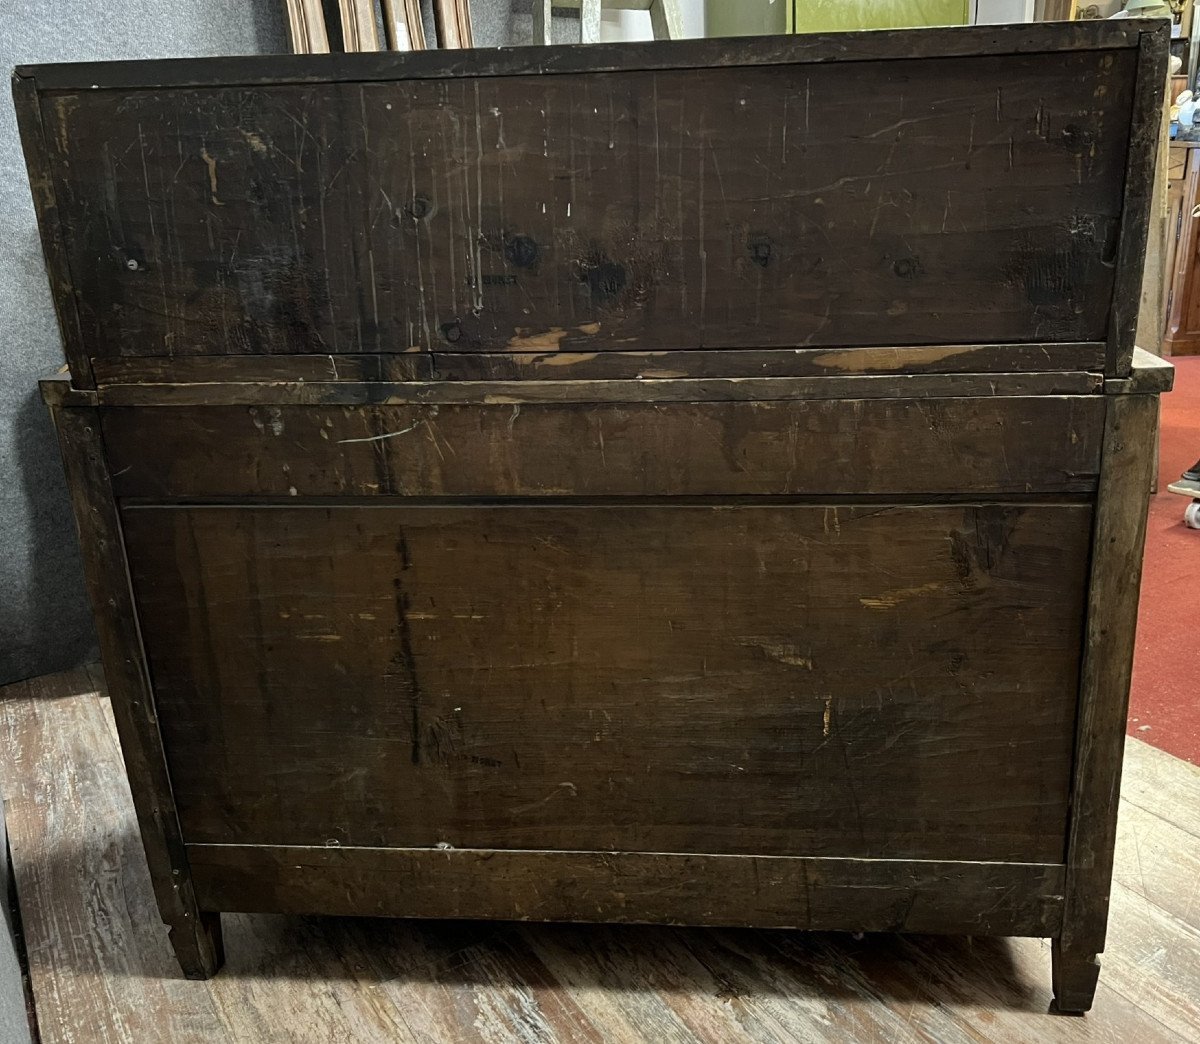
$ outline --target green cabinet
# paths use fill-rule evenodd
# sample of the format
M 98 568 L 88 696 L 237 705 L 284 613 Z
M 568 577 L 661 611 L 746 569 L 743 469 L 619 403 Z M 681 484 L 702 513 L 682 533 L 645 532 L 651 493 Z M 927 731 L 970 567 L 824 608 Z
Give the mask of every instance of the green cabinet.
M 968 0 L 787 0 L 787 30 L 799 33 L 967 24 L 968 19 Z
M 969 18 L 968 0 L 705 0 L 706 35 L 710 37 L 742 36 L 791 32 L 799 33 L 966 24 Z
M 705 34 L 710 37 L 761 35 L 783 33 L 787 31 L 792 0 L 705 0 Z

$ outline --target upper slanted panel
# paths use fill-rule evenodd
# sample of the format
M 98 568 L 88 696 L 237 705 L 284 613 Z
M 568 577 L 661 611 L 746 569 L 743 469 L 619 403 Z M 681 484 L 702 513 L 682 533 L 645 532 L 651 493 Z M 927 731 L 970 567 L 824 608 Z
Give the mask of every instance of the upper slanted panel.
M 37 112 L 23 114 L 23 130 L 71 362 L 125 357 L 406 352 L 580 352 L 1088 342 L 1111 340 L 1122 267 L 1141 261 L 1126 181 L 1131 152 L 1151 148 L 1136 133 L 1145 30 L 1043 25 L 1012 33 L 959 30 L 873 34 L 869 46 L 845 37 L 445 54 L 245 59 L 28 69 L 17 75 Z

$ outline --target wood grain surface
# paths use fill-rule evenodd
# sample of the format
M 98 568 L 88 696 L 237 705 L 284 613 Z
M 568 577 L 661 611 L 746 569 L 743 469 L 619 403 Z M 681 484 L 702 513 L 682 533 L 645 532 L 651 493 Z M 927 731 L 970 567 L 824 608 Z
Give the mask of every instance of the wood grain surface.
M 42 136 L 84 354 L 96 357 L 320 352 L 687 349 L 1106 340 L 1116 274 L 1138 50 L 1122 49 L 649 71 L 290 85 L 55 91 L 41 99 Z
M 1139 40 L 1137 68 L 1132 94 L 1131 132 L 1125 177 L 1125 192 L 1108 337 L 1108 364 L 1105 371 L 1113 376 L 1124 376 L 1129 372 L 1135 347 L 1135 334 L 1138 322 L 1155 185 L 1155 170 L 1162 140 L 1167 134 L 1162 91 L 1163 78 L 1167 71 L 1171 43 L 1161 24 L 1158 32 L 1146 33 Z
M 763 927 L 1042 936 L 1059 932 L 1064 871 L 1062 865 L 991 862 L 693 855 L 635 852 L 577 852 L 452 849 L 260 846 L 188 845 L 197 891 L 206 906 L 229 911 L 341 914 L 405 917 L 709 925 L 752 925 Z
M 49 385 L 152 882 L 186 974 L 209 975 L 221 961 L 220 907 L 313 911 L 1051 934 L 1059 1009 L 1089 1008 L 1104 939 L 1155 395 L 1170 374 L 1129 375 L 1166 37 L 1164 27 L 1106 24 L 603 49 L 190 63 L 20 69 L 15 98 L 73 383 Z M 513 1003 L 536 1019 L 473 1023 L 483 1037 L 607 1039 L 542 963 Z M 378 1026 L 341 1024 L 324 997 L 301 1016 L 319 1036 L 357 1039 Z M 443 1039 L 445 1011 L 418 1028 L 377 1010 L 397 1038 Z M 120 842 L 81 869 L 104 875 Z M 1161 1012 L 1169 1033 L 1187 1018 L 1178 1004 Z
M 168 924 L 181 965 L 190 976 L 210 975 L 221 962 L 221 939 L 216 919 L 198 909 L 192 889 L 160 736 L 154 697 L 144 658 L 127 567 L 121 527 L 101 444 L 98 410 L 71 408 L 53 412 L 83 555 L 84 576 L 93 610 L 101 651 L 107 662 L 116 723 L 122 739 L 122 749 L 163 920 Z
M 44 1044 L 210 1044 L 215 1041 L 297 1044 L 456 1041 L 635 1044 L 790 1044 L 795 1041 L 980 1042 L 1176 1042 L 1200 1035 L 1200 921 L 1189 895 L 1194 853 L 1200 849 L 1200 770 L 1129 739 L 1112 909 L 1114 927 L 1094 1010 L 1086 1019 L 1049 1017 L 1049 946 L 1042 940 L 814 933 L 631 926 L 588 926 L 229 915 L 224 918 L 230 958 L 222 974 L 204 983 L 182 980 L 158 918 L 108 708 L 85 671 L 11 685 L 0 693 L 0 733 L 9 755 L 0 765 L 41 1031 Z
M 187 842 L 483 847 L 1062 862 L 1091 511 L 1087 505 L 872 506 L 542 506 L 126 509 L 123 521 L 174 791 Z
M 1125 725 L 1133 657 L 1149 494 L 1156 459 L 1149 449 L 1157 443 L 1158 397 L 1151 394 L 1107 395 L 1103 473 L 1095 517 L 1094 551 L 1088 587 L 1087 621 L 1083 651 L 1068 863 L 1067 913 L 1055 954 L 1055 973 L 1065 992 L 1087 991 L 1096 966 L 1095 955 L 1104 949 L 1123 751 L 1122 733 Z
M 874 32 L 823 33 L 666 42 L 643 41 L 591 46 L 534 46 L 478 49 L 474 53 L 439 49 L 407 55 L 334 54 L 319 63 L 289 55 L 60 63 L 17 66 L 13 75 L 42 91 L 117 90 L 241 85 L 268 86 L 318 82 L 352 82 L 458 78 L 471 75 L 494 77 L 539 75 L 548 76 L 642 70 L 707 69 L 945 57 L 1038 54 L 1062 51 L 1117 51 L 1138 49 L 1142 35 L 1164 33 L 1158 22 L 1092 21 L 1006 24 Z
M 167 498 L 251 496 L 318 497 L 367 495 L 561 497 L 656 495 L 890 495 L 1085 493 L 1094 491 L 1099 473 L 1104 397 L 1089 395 L 982 398 L 812 400 L 691 403 L 553 403 L 392 406 L 234 406 L 102 409 L 102 428 L 118 497 Z
M 72 389 L 62 400 L 78 404 L 123 406 L 220 405 L 397 405 L 411 403 L 448 404 L 519 404 L 545 402 L 602 403 L 680 403 L 746 401 L 765 402 L 804 399 L 893 398 L 933 399 L 940 398 L 1096 394 L 1106 386 L 1101 374 L 1081 372 L 1055 373 L 972 374 L 968 375 L 922 374 L 804 377 L 761 377 L 611 380 L 411 381 L 404 382 L 278 381 L 251 383 L 209 382 L 107 385 L 96 390 Z
M 932 347 L 865 346 L 853 349 L 774 349 L 577 352 L 559 351 L 483 353 L 428 352 L 325 355 L 252 356 L 146 356 L 96 360 L 93 369 L 99 386 L 204 382 L 247 383 L 267 381 L 385 381 L 530 380 L 541 381 L 610 379 L 882 375 L 891 373 L 968 374 L 1009 375 L 1054 372 L 1064 377 L 1074 371 L 1104 372 L 1104 345 L 1098 341 L 1073 344 L 947 345 Z

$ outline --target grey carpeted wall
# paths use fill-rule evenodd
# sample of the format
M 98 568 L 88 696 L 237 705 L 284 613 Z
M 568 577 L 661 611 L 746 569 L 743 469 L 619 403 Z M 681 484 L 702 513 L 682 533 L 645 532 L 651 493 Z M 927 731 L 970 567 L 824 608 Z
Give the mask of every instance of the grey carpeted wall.
M 74 666 L 96 656 L 94 632 L 82 584 L 80 561 L 54 435 L 36 388 L 37 379 L 58 369 L 63 360 L 10 99 L 0 98 L 0 425 L 0 684 Z M 289 50 L 282 0 L 7 0 L 0 22 L 0 66 L 59 61 L 267 53 Z M 530 0 L 471 0 L 476 46 L 488 47 L 531 42 Z M 604 38 L 649 38 L 649 18 L 645 12 L 614 12 L 605 16 Z M 702 35 L 702 0 L 682 0 L 685 35 Z M 578 19 L 561 15 L 554 20 L 555 42 L 578 41 Z M 433 39 L 431 0 L 424 0 L 428 39 Z

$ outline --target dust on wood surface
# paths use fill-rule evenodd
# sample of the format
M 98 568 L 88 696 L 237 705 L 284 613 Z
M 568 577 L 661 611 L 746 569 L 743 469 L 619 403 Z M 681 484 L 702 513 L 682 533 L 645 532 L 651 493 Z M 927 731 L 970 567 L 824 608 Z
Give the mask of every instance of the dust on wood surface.
M 1094 491 L 1100 468 L 1104 406 L 1100 395 L 973 398 L 755 401 L 700 403 L 531 403 L 321 407 L 311 406 L 112 407 L 102 409 L 103 435 L 116 496 L 145 498 L 258 496 L 313 497 L 386 495 L 543 497 L 729 495 L 943 495 L 1082 493 Z
M 80 344 L 71 357 L 402 351 L 598 351 L 665 348 L 729 348 L 1105 340 L 1120 265 L 1114 264 L 1121 224 L 1137 50 L 1059 49 L 1048 40 L 1046 53 L 697 69 L 624 69 L 618 74 L 479 77 L 403 81 L 52 92 L 40 96 L 43 148 L 63 233 L 56 245 L 73 275 Z
M 189 843 L 542 849 L 1062 863 L 1092 510 L 1087 504 L 929 505 L 520 505 L 143 507 L 124 511 L 123 526 L 176 807 Z

